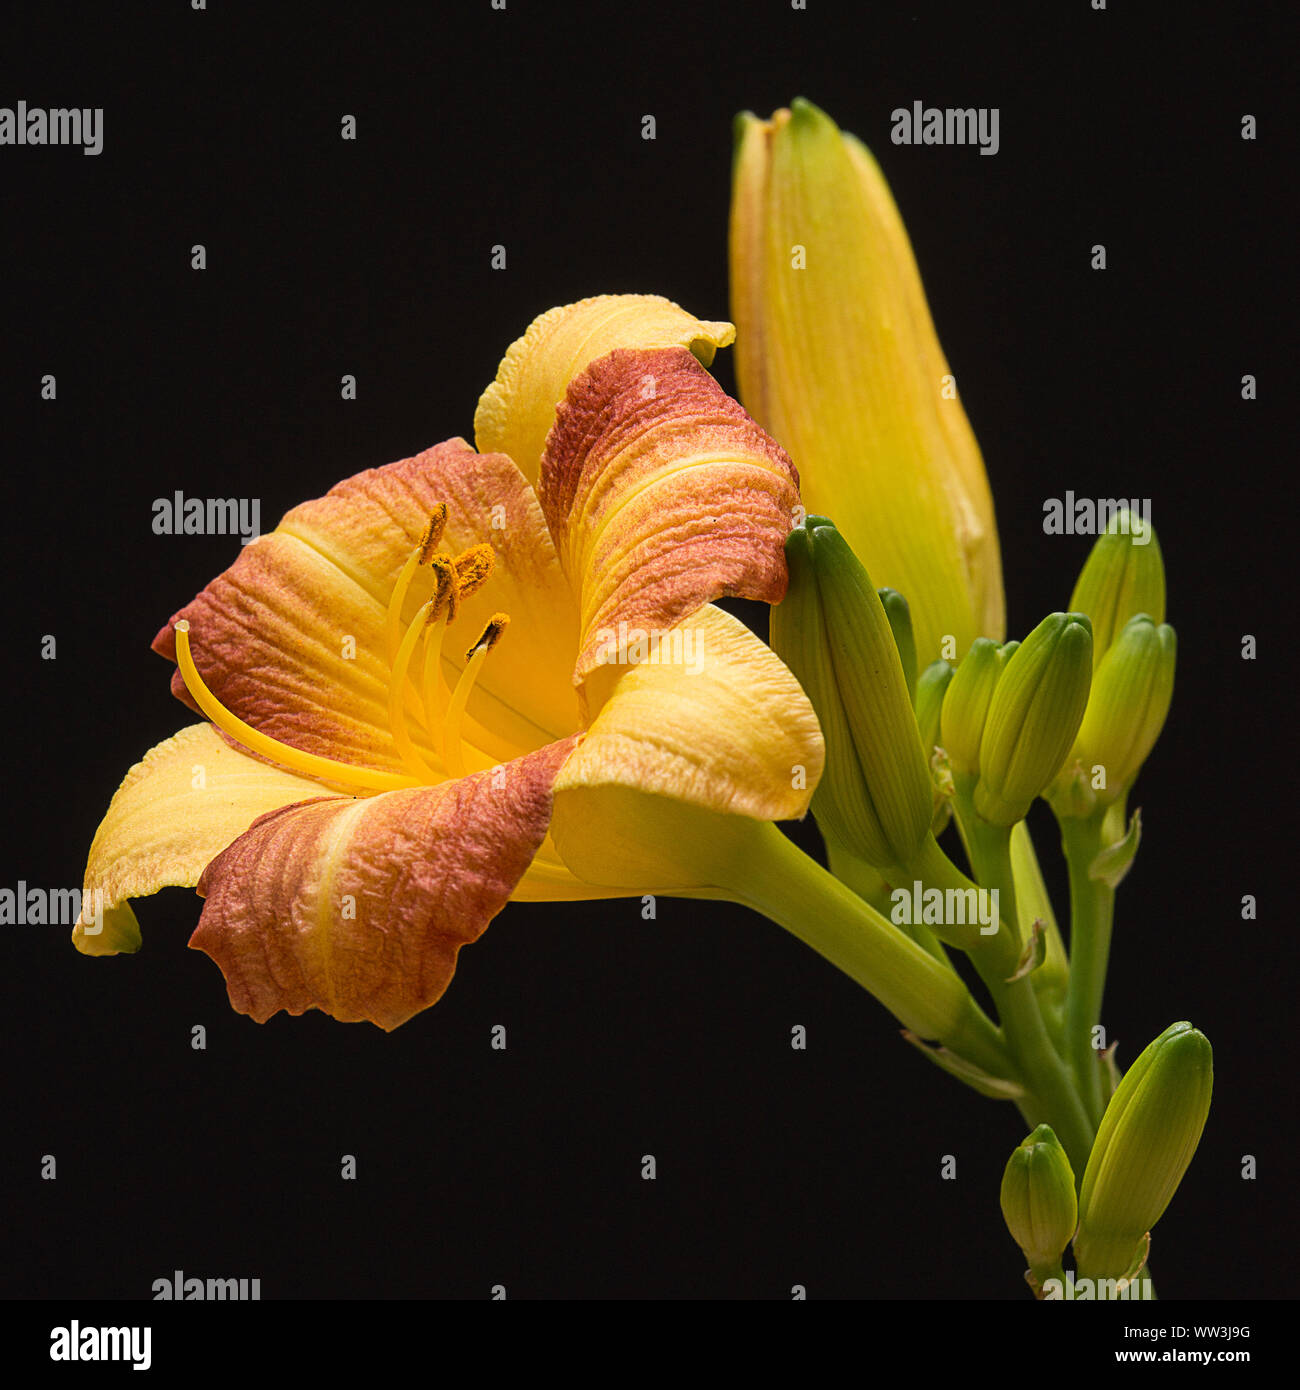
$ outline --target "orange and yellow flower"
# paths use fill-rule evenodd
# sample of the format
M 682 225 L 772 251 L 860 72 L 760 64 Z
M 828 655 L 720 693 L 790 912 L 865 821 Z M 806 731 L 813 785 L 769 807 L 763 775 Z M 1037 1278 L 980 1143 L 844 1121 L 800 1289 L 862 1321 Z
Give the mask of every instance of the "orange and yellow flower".
M 508 899 L 570 899 L 638 892 L 717 892 L 702 838 L 734 818 L 763 822 L 803 815 L 823 762 L 817 717 L 787 668 L 713 599 L 730 594 L 778 602 L 786 586 L 783 542 L 798 503 L 797 476 L 786 454 L 716 384 L 705 368 L 733 335 L 729 324 L 702 322 L 660 298 L 612 295 L 549 311 L 509 350 L 475 417 L 477 451 L 459 438 L 354 477 L 292 510 L 161 628 L 153 648 L 176 663 L 173 692 L 204 717 L 152 749 L 121 783 L 89 851 L 85 901 L 105 904 L 99 922 L 84 910 L 73 940 L 88 955 L 137 950 L 141 935 L 129 901 L 169 885 L 195 886 L 206 901 L 192 941 L 224 971 L 233 1007 L 257 1019 L 314 1009 L 392 1029 L 437 1000 L 451 978 L 460 946 L 476 939 Z

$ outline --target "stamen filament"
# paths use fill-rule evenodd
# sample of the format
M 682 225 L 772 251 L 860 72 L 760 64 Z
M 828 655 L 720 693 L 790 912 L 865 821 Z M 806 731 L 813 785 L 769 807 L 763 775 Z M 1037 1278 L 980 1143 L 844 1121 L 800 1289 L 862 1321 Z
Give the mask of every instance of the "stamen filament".
M 413 743 L 406 726 L 404 705 L 406 675 L 415 646 L 424 630 L 426 618 L 433 610 L 436 599 L 429 599 L 420 609 L 408 627 L 394 659 L 389 692 L 389 720 L 394 739 L 404 763 L 412 770 L 423 774 L 422 781 L 437 783 L 444 779 L 430 765 Z
M 307 777 L 359 787 L 371 791 L 391 790 L 421 785 L 422 779 L 360 767 L 303 751 L 281 742 L 253 728 L 224 707 L 201 679 L 190 652 L 188 620 L 181 619 L 174 626 L 177 662 L 187 689 L 201 710 L 212 723 L 247 749 Z
M 458 680 L 450 701 L 443 730 L 443 760 L 452 776 L 458 778 L 467 775 L 461 734 L 463 719 L 467 701 L 489 652 L 496 645 L 509 622 L 509 615 L 497 612 L 489 621 L 483 633 L 467 655 L 467 663 Z
M 386 623 L 390 666 L 395 659 L 399 644 L 401 613 L 410 584 L 417 569 L 432 562 L 435 550 L 445 530 L 448 509 L 445 503 L 439 503 L 434 509 L 422 535 L 420 543 L 408 557 L 395 583 L 388 607 Z
M 432 740 L 438 741 L 442 725 L 442 693 L 444 689 L 441 673 L 441 652 L 447 624 L 447 615 L 445 611 L 436 621 L 428 626 L 423 665 L 423 679 L 422 684 L 426 723 L 426 727 Z
M 467 772 L 461 738 L 462 721 L 467 701 L 490 649 L 486 646 L 479 646 L 470 654 L 469 661 L 459 677 L 448 707 L 443 732 L 443 759 L 452 777 L 457 778 L 464 777 Z
M 394 586 L 387 612 L 387 635 L 388 653 L 390 665 L 394 665 L 400 645 L 402 609 L 410 583 L 420 563 L 423 547 L 413 551 L 405 563 Z

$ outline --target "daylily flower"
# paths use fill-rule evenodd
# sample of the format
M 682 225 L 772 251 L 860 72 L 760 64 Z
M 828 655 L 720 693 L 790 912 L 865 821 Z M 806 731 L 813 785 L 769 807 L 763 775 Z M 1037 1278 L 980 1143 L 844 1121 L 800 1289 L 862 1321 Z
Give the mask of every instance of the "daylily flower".
M 936 657 L 961 658 L 976 636 L 1004 637 L 1004 598 L 993 504 L 981 456 L 935 333 L 911 247 L 883 175 L 867 149 L 808 101 L 797 100 L 765 122 L 746 112 L 738 119 L 730 237 L 732 311 L 738 328 L 736 367 L 742 401 L 751 414 L 786 447 L 800 470 L 802 500 L 809 512 L 830 517 L 878 585 L 900 590 L 910 606 L 920 670 Z
M 128 900 L 170 885 L 195 885 L 206 900 L 192 942 L 222 967 L 233 1007 L 257 1019 L 314 1009 L 392 1029 L 438 999 L 452 976 L 460 946 L 476 939 L 508 899 L 573 899 L 634 891 L 714 892 L 701 827 L 802 816 L 822 766 L 818 721 L 794 678 L 766 647 L 711 601 L 727 593 L 778 602 L 787 584 L 782 546 L 798 501 L 796 474 L 786 455 L 717 385 L 704 366 L 733 333 L 658 298 L 613 295 L 550 311 L 510 348 L 475 417 L 478 453 L 460 438 L 354 477 L 292 510 L 161 628 L 153 648 L 176 663 L 173 692 L 205 717 L 153 748 L 123 781 L 90 848 L 86 900 L 102 890 L 102 931 L 85 911 L 73 939 L 89 955 L 138 949 L 140 932 Z M 564 793 L 566 822 L 553 821 L 557 791 Z

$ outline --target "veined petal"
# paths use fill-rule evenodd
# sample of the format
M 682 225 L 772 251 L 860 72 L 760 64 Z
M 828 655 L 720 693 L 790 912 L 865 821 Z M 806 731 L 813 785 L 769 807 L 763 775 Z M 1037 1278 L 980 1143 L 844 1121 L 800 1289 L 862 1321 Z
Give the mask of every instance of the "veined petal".
M 591 687 L 592 696 L 604 695 L 583 741 L 566 763 L 557 781 L 557 792 L 620 786 L 685 802 L 712 811 L 772 821 L 803 816 L 822 770 L 824 749 L 819 723 L 809 701 L 786 666 L 739 621 L 711 604 L 665 633 L 656 650 L 631 666 L 609 668 Z
M 554 308 L 535 319 L 523 336 L 511 345 L 500 365 L 497 377 L 480 398 L 474 422 L 476 444 L 479 450 L 504 452 L 514 459 L 531 483 L 537 483 L 545 440 L 570 381 L 596 359 L 617 348 L 655 348 L 676 346 L 689 349 L 707 368 L 717 348 L 732 343 L 736 332 L 730 323 L 701 321 L 660 295 L 605 295 Z
M 188 726 L 150 750 L 126 775 L 92 841 L 85 873 L 82 917 L 71 934 L 76 949 L 90 956 L 137 950 L 141 944 L 138 925 L 128 899 L 152 895 L 164 886 L 195 886 L 207 864 L 267 812 L 321 795 L 320 785 L 249 757 L 231 748 L 209 724 Z M 95 905 L 102 907 L 102 920 L 96 921 Z
M 933 327 L 911 246 L 884 178 L 868 151 L 806 100 L 764 122 L 742 116 L 735 166 L 731 230 L 732 305 L 739 331 L 736 362 L 741 398 L 757 420 L 788 448 L 800 467 L 804 505 L 833 519 L 877 584 L 900 590 L 910 605 L 921 666 L 940 654 L 942 636 L 952 633 L 960 656 L 978 634 L 1001 639 L 1004 621 L 1001 571 L 993 507 L 982 459 Z
M 574 744 L 568 738 L 498 768 L 432 787 L 393 791 L 362 799 L 328 798 L 266 815 L 208 866 L 198 886 L 207 901 L 190 945 L 211 955 L 225 974 L 232 1007 L 262 1023 L 281 1008 L 294 1016 L 315 1007 L 342 1021 L 368 1020 L 389 1031 L 438 1000 L 452 977 L 460 947 L 477 939 L 508 898 L 547 832 L 554 774 Z
M 492 544 L 498 560 L 489 582 L 465 602 L 443 652 L 451 680 L 464 664 L 464 653 L 493 611 L 507 610 L 515 621 L 509 638 L 482 672 L 468 713 L 493 736 L 483 740 L 489 758 L 508 758 L 574 731 L 578 716 L 568 680 L 577 637 L 577 613 L 534 493 L 508 457 L 477 454 L 457 438 L 407 459 L 348 478 L 323 497 L 293 508 L 274 531 L 250 543 L 235 562 L 165 626 L 154 639 L 154 650 L 175 660 L 174 622 L 188 618 L 196 666 L 215 697 L 256 729 L 305 752 L 391 773 L 403 769 L 387 717 L 390 668 L 385 621 L 393 586 L 439 502 L 449 508 L 443 547 L 457 551 L 484 540 Z M 433 588 L 430 578 L 418 576 L 406 598 L 402 620 L 409 622 Z M 410 731 L 416 746 L 436 759 L 437 752 L 414 722 Z M 173 677 L 173 692 L 194 708 L 178 671 Z
M 649 351 L 617 350 L 591 364 L 570 386 L 546 445 L 538 493 L 564 568 L 580 597 L 582 632 L 574 679 L 581 682 L 627 639 L 625 628 L 663 632 L 717 596 L 740 595 L 777 603 L 788 581 L 783 547 L 798 501 L 798 478 L 788 456 L 743 411 L 684 348 Z

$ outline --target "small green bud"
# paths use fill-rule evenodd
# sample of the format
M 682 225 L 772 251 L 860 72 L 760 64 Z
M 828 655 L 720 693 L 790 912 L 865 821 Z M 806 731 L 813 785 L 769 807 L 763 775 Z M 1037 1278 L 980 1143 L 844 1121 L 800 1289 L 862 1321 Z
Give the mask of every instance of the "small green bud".
M 931 663 L 920 676 L 917 683 L 915 703 L 915 714 L 924 752 L 929 756 L 933 753 L 933 749 L 940 744 L 941 713 L 946 691 L 955 674 L 955 668 L 947 661 L 941 658 Z
M 1089 1278 L 1120 1278 L 1130 1270 L 1143 1238 L 1163 1215 L 1193 1157 L 1208 1115 L 1213 1082 L 1212 1049 L 1205 1036 L 1185 1021 L 1172 1025 L 1146 1048 L 1120 1082 L 1104 1114 L 1084 1174 L 1079 1201 L 1079 1228 L 1073 1244 L 1079 1274 Z
M 1097 539 L 1076 583 L 1069 605 L 1072 611 L 1086 614 L 1092 622 L 1094 669 L 1131 618 L 1143 612 L 1159 625 L 1165 619 L 1165 576 L 1161 552 L 1153 527 L 1123 508 L 1111 519 L 1106 532 Z
M 1073 752 L 1087 776 L 1095 766 L 1105 769 L 1105 787 L 1095 789 L 1098 804 L 1109 805 L 1131 786 L 1164 725 L 1172 698 L 1176 657 L 1176 640 L 1173 628 L 1141 614 L 1129 620 L 1095 670 L 1092 688 Z
M 917 655 L 909 608 L 905 597 L 897 591 L 890 588 L 882 588 L 877 591 L 893 634 L 904 674 L 910 699 L 915 705 L 917 674 Z
M 896 639 L 883 605 L 866 572 L 833 524 L 823 517 L 811 516 L 787 538 L 786 553 L 790 576 L 786 599 L 771 611 L 771 647 L 790 667 L 812 702 L 821 723 L 826 745 L 826 764 L 812 802 L 815 817 L 846 849 L 875 867 L 894 867 L 912 862 L 928 837 L 933 810 L 930 769 L 922 744 Z
M 1078 613 L 1056 613 L 1043 620 L 1006 662 L 992 696 L 979 748 L 979 778 L 974 791 L 975 809 L 992 824 L 1011 825 L 1025 816 L 1034 799 L 1046 789 L 1060 771 L 1073 744 L 1086 708 L 1091 676 L 1091 635 L 1088 617 Z
M 1074 1175 L 1067 1156 L 1050 1125 L 1041 1124 L 1013 1152 L 1005 1168 L 1001 1188 L 1001 1207 L 1008 1229 L 1025 1256 L 1031 1273 L 1039 1282 L 1060 1265 L 1062 1255 L 1077 1229 L 1077 1206 Z
M 915 701 L 915 712 L 923 750 L 926 754 L 931 773 L 933 816 L 930 831 L 937 837 L 945 829 L 952 814 L 953 781 L 950 764 L 942 750 L 938 752 L 942 705 L 946 691 L 956 669 L 942 657 L 930 664 L 918 679 Z
M 980 742 L 993 692 L 1001 673 L 1000 644 L 986 637 L 977 637 L 960 663 L 945 695 L 941 715 L 940 743 L 948 754 L 953 770 L 959 773 L 974 773 L 978 771 Z

